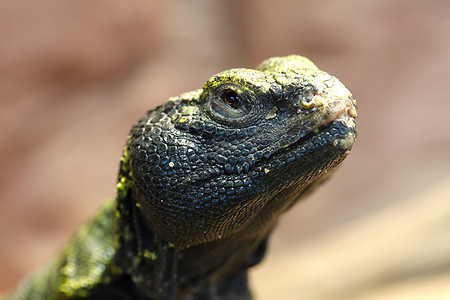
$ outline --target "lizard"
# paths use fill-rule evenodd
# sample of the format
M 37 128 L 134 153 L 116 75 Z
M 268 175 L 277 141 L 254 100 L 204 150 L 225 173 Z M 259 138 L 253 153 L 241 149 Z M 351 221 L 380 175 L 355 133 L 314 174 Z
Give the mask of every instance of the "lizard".
M 226 70 L 211 77 L 201 89 L 170 98 L 168 102 L 148 111 L 130 131 L 121 160 L 115 198 L 105 202 L 93 219 L 82 225 L 56 258 L 34 275 L 24 280 L 11 295 L 9 299 L 150 299 L 166 300 L 234 299 L 252 299 L 248 285 L 247 270 L 261 261 L 265 255 L 268 238 L 281 215 L 328 178 L 349 153 L 356 139 L 357 105 L 349 90 L 335 77 L 319 69 L 307 58 L 296 55 L 269 58 L 254 69 L 238 68 Z

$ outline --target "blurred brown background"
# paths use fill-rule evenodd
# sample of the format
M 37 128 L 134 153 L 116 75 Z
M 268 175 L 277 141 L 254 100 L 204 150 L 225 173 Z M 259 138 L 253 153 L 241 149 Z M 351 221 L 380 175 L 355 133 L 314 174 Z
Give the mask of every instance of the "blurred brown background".
M 0 293 L 14 286 L 22 276 L 51 257 L 80 223 L 89 218 L 103 199 L 113 196 L 119 157 L 129 128 L 147 110 L 179 93 L 199 88 L 212 74 L 231 67 L 253 67 L 269 56 L 301 54 L 311 58 L 318 66 L 341 79 L 353 93 L 359 104 L 359 137 L 353 152 L 333 179 L 308 200 L 297 206 L 284 217 L 274 235 L 266 261 L 252 272 L 252 282 L 258 299 L 450 299 L 450 10 L 450 2 L 445 0 L 410 0 L 236 1 L 181 0 L 159 1 L 110 1 L 4 0 L 0 5 Z

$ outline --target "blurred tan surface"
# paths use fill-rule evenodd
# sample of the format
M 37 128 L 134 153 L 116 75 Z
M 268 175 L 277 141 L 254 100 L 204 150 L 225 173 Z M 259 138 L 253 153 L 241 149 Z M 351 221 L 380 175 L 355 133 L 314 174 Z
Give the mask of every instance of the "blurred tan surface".
M 441 0 L 321 1 L 211 1 L 205 0 L 60 2 L 56 0 L 44 0 L 37 3 L 27 0 L 0 2 L 0 188 L 0 292 L 13 287 L 22 276 L 51 257 L 79 224 L 88 218 L 103 199 L 113 196 L 119 157 L 129 128 L 145 111 L 179 93 L 199 88 L 213 74 L 230 67 L 253 67 L 267 57 L 294 53 L 308 56 L 321 68 L 341 79 L 354 94 L 360 108 L 358 141 L 351 155 L 332 180 L 306 201 L 298 205 L 284 217 L 271 240 L 268 260 L 256 270 L 254 287 L 263 300 L 264 294 L 294 299 L 302 292 L 303 299 L 339 299 L 338 295 L 351 295 L 360 299 L 393 299 L 427 299 L 426 292 L 438 290 L 448 293 L 444 286 L 449 281 L 450 267 L 445 262 L 439 268 L 431 258 L 421 262 L 431 268 L 429 273 L 414 277 L 417 264 L 414 254 L 427 253 L 432 257 L 445 258 L 450 227 L 436 214 L 448 212 L 450 194 L 446 186 L 450 168 L 450 99 L 448 95 L 450 76 L 450 2 Z M 400 266 L 412 275 L 396 278 L 380 271 Z M 397 246 L 388 237 L 399 232 L 393 229 L 401 230 L 408 241 Z M 434 225 L 425 231 L 417 226 L 417 211 L 423 210 L 423 222 Z M 443 195 L 427 203 L 427 194 L 440 188 Z M 337 248 L 349 264 L 339 263 L 333 253 Z M 363 268 L 350 258 L 371 264 Z M 314 285 L 309 286 L 305 271 Z M 353 276 L 354 281 L 345 283 L 345 279 Z M 425 233 L 436 240 L 425 240 Z M 372 250 L 367 238 L 377 247 Z M 339 272 L 339 267 L 346 270 L 345 276 Z
M 271 264 L 268 268 L 256 267 L 252 274 L 257 299 L 311 299 L 320 300 L 331 299 L 335 300 L 366 299 L 437 299 L 444 296 L 450 297 L 450 258 L 450 177 L 416 195 L 407 202 L 398 203 L 363 219 L 357 220 L 335 229 L 307 244 L 288 250 L 282 255 L 268 257 L 265 264 Z M 430 286 L 431 278 L 437 280 Z

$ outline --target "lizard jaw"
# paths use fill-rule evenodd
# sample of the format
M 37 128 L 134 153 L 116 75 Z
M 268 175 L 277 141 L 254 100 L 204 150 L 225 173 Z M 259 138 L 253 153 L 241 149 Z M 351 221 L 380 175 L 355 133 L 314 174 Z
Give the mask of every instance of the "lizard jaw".
M 313 97 L 315 105 L 324 107 L 328 110 L 327 117 L 318 122 L 317 125 L 310 128 L 295 139 L 288 145 L 273 152 L 267 157 L 265 161 L 271 160 L 277 156 L 281 156 L 279 159 L 283 160 L 282 156 L 290 154 L 294 149 L 298 152 L 308 149 L 314 150 L 321 139 L 323 141 L 329 140 L 332 147 L 344 150 L 350 150 L 356 138 L 356 124 L 357 110 L 356 101 L 346 95 L 345 99 L 335 97 L 331 100 L 317 95 Z M 335 136 L 332 138 L 329 136 Z M 326 101 L 325 103 L 321 101 Z

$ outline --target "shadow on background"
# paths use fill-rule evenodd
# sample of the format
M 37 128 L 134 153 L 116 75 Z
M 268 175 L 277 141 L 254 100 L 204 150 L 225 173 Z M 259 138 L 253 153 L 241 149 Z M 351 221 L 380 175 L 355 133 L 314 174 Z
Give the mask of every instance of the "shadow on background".
M 450 194 L 450 130 L 448 124 L 450 105 L 448 90 L 450 75 L 450 1 L 390 1 L 268 1 L 121 1 L 71 2 L 22 0 L 0 2 L 0 99 L 2 106 L 0 115 L 0 292 L 12 288 L 23 274 L 40 265 L 52 256 L 79 224 L 88 218 L 105 198 L 113 196 L 119 158 L 129 128 L 147 110 L 182 92 L 200 88 L 212 74 L 233 67 L 253 67 L 269 56 L 300 54 L 309 57 L 322 69 L 340 78 L 353 93 L 359 104 L 359 137 L 352 153 L 333 179 L 305 202 L 298 205 L 284 217 L 272 238 L 268 259 L 255 270 L 253 281 L 258 299 L 273 299 L 275 295 L 288 299 L 423 299 L 433 291 L 436 298 L 449 294 Z

